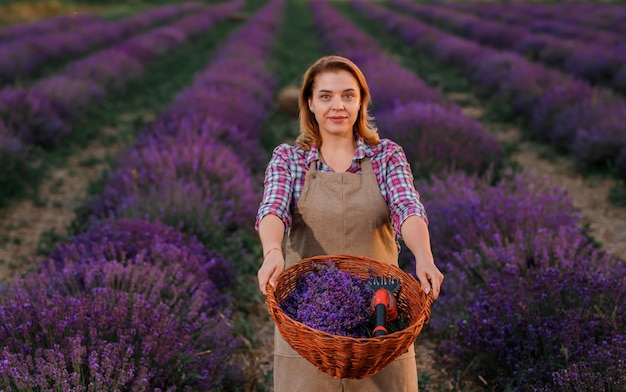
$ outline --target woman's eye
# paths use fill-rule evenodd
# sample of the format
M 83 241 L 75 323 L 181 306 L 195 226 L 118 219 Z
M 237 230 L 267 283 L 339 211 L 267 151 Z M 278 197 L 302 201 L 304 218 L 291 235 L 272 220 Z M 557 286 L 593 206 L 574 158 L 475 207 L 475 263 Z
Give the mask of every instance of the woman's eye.
M 351 94 L 346 94 L 344 97 L 347 99 L 351 99 L 355 96 L 354 95 L 350 93 Z

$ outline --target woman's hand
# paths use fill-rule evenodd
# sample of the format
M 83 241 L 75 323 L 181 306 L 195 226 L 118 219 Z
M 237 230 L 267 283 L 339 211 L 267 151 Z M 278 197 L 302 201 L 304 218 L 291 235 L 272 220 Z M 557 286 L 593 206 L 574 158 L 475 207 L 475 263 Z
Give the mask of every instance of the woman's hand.
M 433 254 L 430 245 L 430 238 L 427 225 L 423 218 L 416 216 L 411 216 L 403 222 L 401 229 L 403 237 L 407 246 L 411 251 L 415 257 L 416 265 L 415 273 L 423 288 L 426 294 L 432 293 L 435 300 L 439 295 L 441 286 L 444 276 L 435 265 Z
M 267 295 L 266 290 L 268 282 L 274 287 L 278 278 L 283 271 L 285 263 L 283 254 L 281 250 L 270 251 L 266 256 L 257 274 L 259 288 L 263 295 Z
M 420 282 L 426 294 L 432 293 L 435 300 L 439 295 L 442 282 L 443 282 L 444 276 L 436 266 L 432 260 L 425 259 L 419 260 L 416 257 L 416 275 Z
M 283 271 L 285 266 L 285 262 L 281 244 L 282 244 L 285 230 L 285 226 L 281 219 L 276 215 L 268 214 L 259 222 L 259 234 L 261 242 L 263 246 L 263 263 L 257 274 L 258 282 L 260 291 L 267 296 L 266 289 L 268 282 L 274 287 L 278 277 Z

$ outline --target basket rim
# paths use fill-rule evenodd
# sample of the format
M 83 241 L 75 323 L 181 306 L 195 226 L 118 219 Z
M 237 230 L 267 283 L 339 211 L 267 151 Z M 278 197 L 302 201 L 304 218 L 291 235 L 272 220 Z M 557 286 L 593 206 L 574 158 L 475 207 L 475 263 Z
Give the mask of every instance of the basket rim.
M 424 325 L 429 321 L 431 308 L 434 298 L 432 293 L 426 294 L 418 280 L 395 265 L 367 257 L 341 254 L 339 255 L 320 255 L 302 259 L 282 272 L 274 287 L 268 283 L 266 301 L 268 311 L 283 339 L 301 356 L 309 361 L 319 370 L 337 378 L 361 379 L 378 373 L 413 345 Z M 410 316 L 410 324 L 405 328 L 381 336 L 353 337 L 333 334 L 313 328 L 288 316 L 280 307 L 275 294 L 284 283 L 285 291 L 278 293 L 282 299 L 294 289 L 294 283 L 315 261 L 334 260 L 338 268 L 346 270 L 362 277 L 366 274 L 379 273 L 401 279 L 401 285 L 408 286 L 407 290 L 400 292 L 398 300 L 402 297 L 403 308 Z M 365 265 L 350 264 L 350 261 L 364 261 Z M 360 353 L 356 358 L 354 353 Z M 351 270 L 354 265 L 358 267 Z M 414 306 L 418 308 L 413 312 Z

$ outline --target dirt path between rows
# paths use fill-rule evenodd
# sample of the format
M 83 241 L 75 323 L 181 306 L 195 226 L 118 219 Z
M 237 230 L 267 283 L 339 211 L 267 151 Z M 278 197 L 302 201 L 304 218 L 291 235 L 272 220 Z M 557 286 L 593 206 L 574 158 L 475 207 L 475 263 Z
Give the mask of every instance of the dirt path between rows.
M 90 184 L 101 176 L 102 172 L 108 168 L 108 163 L 124 145 L 117 144 L 103 145 L 100 140 L 126 130 L 141 116 L 144 121 L 149 121 L 152 114 L 121 114 L 118 118 L 119 125 L 115 127 L 104 127 L 101 132 L 103 138 L 92 141 L 89 147 L 79 150 L 69 158 L 65 167 L 53 168 L 39 185 L 41 203 L 36 203 L 31 200 L 19 200 L 6 210 L 0 210 L 0 234 L 4 240 L 0 244 L 0 282 L 6 281 L 15 275 L 33 270 L 45 256 L 37 255 L 38 244 L 47 236 L 65 236 L 70 225 L 75 217 L 74 209 L 85 199 Z
M 42 235 L 65 235 L 67 229 L 74 218 L 73 210 L 86 195 L 88 185 L 91 180 L 98 177 L 108 150 L 101 146 L 93 145 L 89 149 L 69 158 L 66 167 L 52 169 L 38 187 L 42 203 L 36 203 L 31 200 L 21 200 L 10 206 L 8 210 L 0 210 L 1 232 L 5 239 L 0 248 L 0 282 L 9 279 L 16 274 L 22 273 L 32 270 L 42 258 L 37 252 L 37 248 Z M 87 166 L 81 163 L 87 159 L 99 163 Z

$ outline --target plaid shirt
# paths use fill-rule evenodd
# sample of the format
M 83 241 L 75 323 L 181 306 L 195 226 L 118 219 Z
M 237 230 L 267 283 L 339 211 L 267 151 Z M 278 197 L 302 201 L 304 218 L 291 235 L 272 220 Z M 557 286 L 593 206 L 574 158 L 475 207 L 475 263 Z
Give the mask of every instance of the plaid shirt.
M 360 158 L 370 157 L 372 164 L 382 195 L 390 209 L 392 226 L 395 232 L 396 242 L 401 239 L 400 227 L 403 221 L 411 215 L 417 215 L 427 221 L 427 216 L 419 195 L 414 186 L 414 179 L 408 162 L 401 146 L 388 139 L 382 139 L 378 145 L 372 146 L 367 144 L 359 137 L 353 161 L 347 172 L 361 174 Z M 270 161 L 265 172 L 264 189 L 263 199 L 258 210 L 255 225 L 257 230 L 261 219 L 268 214 L 273 214 L 279 217 L 285 225 L 287 232 L 291 226 L 291 217 L 300 197 L 310 162 L 318 160 L 318 170 L 324 172 L 332 172 L 331 168 L 325 164 L 320 162 L 317 146 L 313 145 L 310 151 L 305 151 L 298 147 L 284 143 L 275 148 Z

